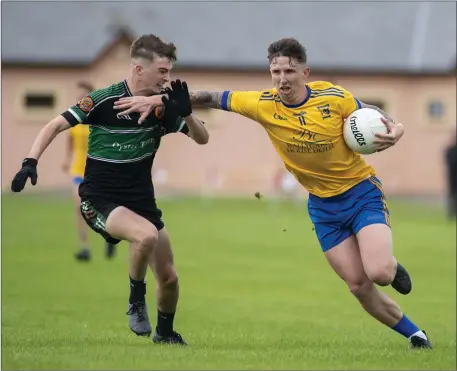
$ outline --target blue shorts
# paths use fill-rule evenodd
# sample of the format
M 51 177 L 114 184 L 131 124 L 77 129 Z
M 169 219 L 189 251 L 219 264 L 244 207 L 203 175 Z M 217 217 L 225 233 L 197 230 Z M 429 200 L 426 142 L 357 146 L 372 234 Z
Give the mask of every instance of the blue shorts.
M 79 176 L 74 176 L 73 179 L 73 184 L 77 186 L 79 186 L 82 182 L 84 179 L 83 177 Z
M 310 194 L 308 202 L 308 211 L 321 247 L 324 252 L 338 245 L 353 234 L 357 234 L 363 227 L 373 224 L 385 224 L 390 226 L 390 215 L 382 188 L 381 182 L 375 177 L 370 177 L 340 195 L 327 198 L 321 198 Z

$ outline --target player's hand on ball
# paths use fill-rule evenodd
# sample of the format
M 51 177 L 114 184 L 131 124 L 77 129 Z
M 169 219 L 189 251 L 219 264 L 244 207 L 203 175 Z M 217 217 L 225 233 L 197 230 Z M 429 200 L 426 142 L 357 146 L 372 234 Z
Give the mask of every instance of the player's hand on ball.
M 122 111 L 117 114 L 120 116 L 129 114 L 135 112 L 140 113 L 140 117 L 137 124 L 141 124 L 149 115 L 155 108 L 163 105 L 161 99 L 162 95 L 156 95 L 148 97 L 142 96 L 124 97 L 114 102 L 114 109 Z
M 37 185 L 37 177 L 38 177 L 36 168 L 37 164 L 37 160 L 32 158 L 27 158 L 23 160 L 22 167 L 19 171 L 15 176 L 11 184 L 11 190 L 14 192 L 19 192 L 23 190 L 29 177 L 33 186 Z
M 384 124 L 385 124 L 387 128 L 387 134 L 379 133 L 375 133 L 376 139 L 372 142 L 377 151 L 380 152 L 396 144 L 401 137 L 402 137 L 404 133 L 404 129 L 402 124 L 393 122 L 383 117 L 381 119 Z

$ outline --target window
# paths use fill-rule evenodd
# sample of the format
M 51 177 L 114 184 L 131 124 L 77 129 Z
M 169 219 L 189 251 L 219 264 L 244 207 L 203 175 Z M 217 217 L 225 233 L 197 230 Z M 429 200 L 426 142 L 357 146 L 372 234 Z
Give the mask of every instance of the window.
M 14 110 L 17 122 L 23 124 L 43 124 L 43 122 L 47 122 L 66 108 L 61 99 L 64 98 L 64 102 L 70 99 L 65 99 L 68 94 L 64 87 L 58 89 L 50 84 L 50 81 L 37 81 L 32 83 L 28 81 L 15 87 L 14 98 Z
M 27 93 L 24 98 L 24 106 L 28 109 L 53 109 L 55 105 L 55 98 L 53 94 L 41 93 Z
M 439 101 L 430 101 L 428 105 L 428 113 L 429 117 L 434 118 L 441 118 L 444 116 L 444 112 L 445 110 L 443 102 Z

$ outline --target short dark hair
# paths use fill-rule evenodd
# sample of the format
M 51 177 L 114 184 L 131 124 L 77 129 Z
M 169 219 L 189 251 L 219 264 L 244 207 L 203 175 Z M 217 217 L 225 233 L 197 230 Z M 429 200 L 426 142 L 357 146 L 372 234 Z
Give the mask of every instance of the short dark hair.
M 284 38 L 274 42 L 269 46 L 268 51 L 268 59 L 270 64 L 274 58 L 282 56 L 288 57 L 296 60 L 300 63 L 307 63 L 307 56 L 305 47 L 297 40 L 293 38 Z
M 167 43 L 163 41 L 158 37 L 152 34 L 146 34 L 141 36 L 134 41 L 131 46 L 130 53 L 131 58 L 143 58 L 153 62 L 154 56 L 165 57 L 174 62 L 177 60 L 176 53 L 176 46 L 172 43 Z
M 89 93 L 94 91 L 95 90 L 94 86 L 90 83 L 86 81 L 80 81 L 77 83 L 77 87 L 85 90 Z

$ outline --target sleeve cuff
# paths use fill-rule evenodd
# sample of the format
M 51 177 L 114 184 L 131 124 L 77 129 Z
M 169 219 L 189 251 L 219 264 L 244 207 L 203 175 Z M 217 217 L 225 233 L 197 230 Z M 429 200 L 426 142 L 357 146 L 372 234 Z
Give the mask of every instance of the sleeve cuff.
M 228 100 L 230 93 L 230 91 L 224 91 L 222 95 L 221 102 L 221 108 L 226 111 L 229 111 L 228 106 Z
M 71 113 L 67 110 L 61 114 L 67 121 L 72 127 L 75 126 L 81 122 Z
M 362 105 L 360 101 L 356 98 L 354 98 L 354 99 L 356 103 L 357 109 L 361 109 L 362 107 Z

